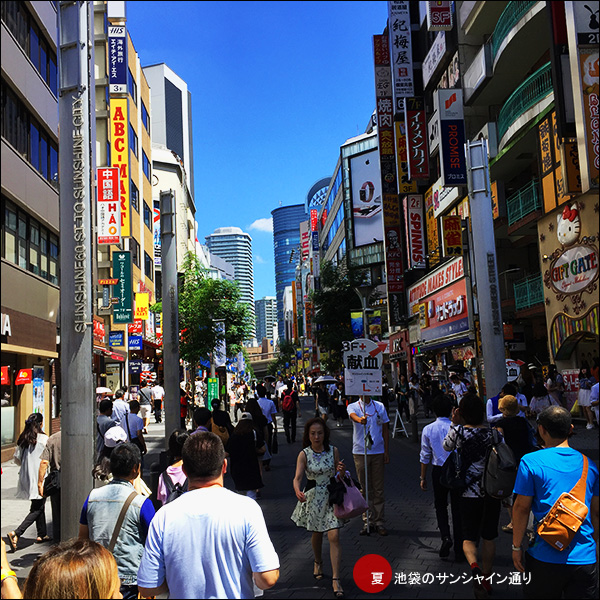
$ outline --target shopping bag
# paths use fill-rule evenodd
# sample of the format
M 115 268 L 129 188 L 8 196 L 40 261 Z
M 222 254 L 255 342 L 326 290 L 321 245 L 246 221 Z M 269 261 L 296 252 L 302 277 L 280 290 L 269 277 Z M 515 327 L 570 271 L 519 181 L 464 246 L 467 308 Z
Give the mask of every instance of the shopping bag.
M 367 511 L 368 505 L 365 499 L 352 480 L 348 471 L 344 477 L 339 477 L 345 488 L 343 504 L 334 504 L 334 513 L 337 518 L 344 520 L 353 518 L 362 514 Z

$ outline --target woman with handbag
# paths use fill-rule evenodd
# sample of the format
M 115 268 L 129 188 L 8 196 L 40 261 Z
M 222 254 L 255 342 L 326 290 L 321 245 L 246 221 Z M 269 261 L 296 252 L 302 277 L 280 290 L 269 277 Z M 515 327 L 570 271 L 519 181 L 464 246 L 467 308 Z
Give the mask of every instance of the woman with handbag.
M 491 590 L 490 584 L 495 552 L 495 540 L 498 536 L 498 528 L 501 509 L 501 501 L 486 494 L 483 485 L 483 479 L 488 450 L 492 442 L 492 430 L 485 422 L 485 407 L 483 401 L 475 394 L 468 393 L 461 398 L 458 408 L 453 409 L 451 427 L 443 442 L 443 449 L 451 453 L 455 448 L 459 453 L 463 468 L 465 486 L 460 499 L 460 513 L 463 537 L 463 550 L 472 572 L 475 598 L 487 598 Z M 482 540 L 482 555 L 481 568 L 478 563 L 477 544 L 480 536 Z
M 50 541 L 47 531 L 45 512 L 45 499 L 39 494 L 38 479 L 42 453 L 48 440 L 48 436 L 44 433 L 42 427 L 44 416 L 40 413 L 32 413 L 25 422 L 25 427 L 18 439 L 13 461 L 20 466 L 17 494 L 17 498 L 26 499 L 31 501 L 29 513 L 20 525 L 14 530 L 7 534 L 9 544 L 13 552 L 16 552 L 18 540 L 35 521 L 37 532 L 36 544 Z
M 315 579 L 320 580 L 324 577 L 322 566 L 322 553 L 323 533 L 326 532 L 329 540 L 332 571 L 333 590 L 336 598 L 344 598 L 344 593 L 339 579 L 341 556 L 341 549 L 339 539 L 339 529 L 343 523 L 334 515 L 334 508 L 329 503 L 328 483 L 336 474 L 345 472 L 344 462 L 340 460 L 338 450 L 329 443 L 330 431 L 323 419 L 316 417 L 306 421 L 303 438 L 303 450 L 299 453 L 293 485 L 298 502 L 291 518 L 297 526 L 305 528 L 313 534 L 311 540 L 314 556 L 314 566 L 313 575 Z M 303 492 L 300 487 L 305 473 L 307 478 L 307 484 Z

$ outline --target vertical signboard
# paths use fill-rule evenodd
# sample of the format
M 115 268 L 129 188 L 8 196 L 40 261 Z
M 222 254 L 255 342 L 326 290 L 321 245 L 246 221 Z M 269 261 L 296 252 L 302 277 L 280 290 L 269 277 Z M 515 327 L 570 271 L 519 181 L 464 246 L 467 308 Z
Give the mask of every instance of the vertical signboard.
M 383 240 L 382 215 L 381 178 L 377 156 L 377 149 L 369 152 L 350 158 L 350 164 L 354 237 L 354 243 L 355 247 L 366 245 Z
M 119 173 L 117 168 L 111 168 L 106 167 L 97 169 L 97 244 L 120 244 L 121 240 L 120 232 L 121 226 L 119 192 Z
M 427 229 L 427 242 L 429 261 L 429 266 L 432 267 L 437 265 L 440 261 L 439 238 L 437 217 L 436 219 L 433 198 L 433 188 L 430 188 L 425 194 L 426 225 Z
M 461 89 L 446 90 L 440 89 L 434 93 L 434 104 L 440 118 L 440 164 L 442 175 L 442 186 L 449 187 L 467 185 L 467 178 L 466 157 L 464 148 L 465 140 L 465 131 L 463 109 L 463 97 Z
M 412 53 L 411 28 L 409 2 L 395 1 L 388 1 L 389 27 L 389 41 L 391 52 L 391 63 L 394 103 L 397 108 L 397 99 L 414 96 L 413 66 Z
M 301 257 L 301 261 L 304 262 L 309 259 L 310 244 L 309 221 L 304 221 L 299 224 L 300 232 Z
M 154 200 L 153 215 L 153 236 L 154 258 L 154 263 L 155 267 L 161 267 L 161 239 L 160 216 L 160 202 Z
M 113 310 L 113 319 L 114 323 L 133 323 L 133 289 L 131 254 L 129 251 L 113 252 L 112 258 L 113 262 L 113 278 L 120 280 L 117 285 L 113 286 L 113 294 L 117 301 L 114 305 Z
M 451 216 L 445 216 L 441 217 L 442 223 L 442 237 L 443 241 L 444 257 L 453 257 L 462 255 L 462 226 L 460 216 L 453 215 Z
M 425 257 L 426 253 L 425 248 L 425 238 L 423 212 L 423 195 L 410 195 L 405 198 L 407 219 L 406 223 L 409 245 L 409 268 L 425 268 L 426 264 Z
M 451 1 L 427 1 L 427 25 L 428 31 L 451 31 L 453 26 Z
M 397 169 L 398 191 L 399 195 L 402 195 L 417 192 L 417 185 L 416 180 L 411 180 L 409 175 L 408 158 L 406 132 L 406 125 L 400 114 L 401 121 L 395 121 L 395 144 L 397 160 Z
M 110 94 L 127 94 L 127 73 L 128 69 L 127 50 L 127 32 L 125 26 L 108 26 L 108 51 L 109 91 Z
M 378 125 L 378 139 L 381 186 L 383 201 L 383 215 L 385 262 L 387 277 L 388 309 L 389 324 L 395 326 L 401 323 L 404 313 L 404 282 L 403 277 L 404 269 L 401 243 L 402 231 L 396 172 L 396 161 L 394 137 L 393 102 L 391 87 L 389 40 L 385 35 L 377 35 L 373 37 L 374 43 L 376 106 Z
M 600 137 L 599 130 L 600 126 L 599 113 L 599 83 L 600 71 L 598 50 L 593 51 L 589 50 L 580 50 L 579 56 L 583 93 L 583 113 L 585 126 L 587 147 L 587 154 L 589 166 L 589 179 L 591 187 L 598 188 L 599 184 L 600 162 Z
M 312 249 L 313 253 L 319 253 L 319 243 L 318 220 L 318 209 L 311 209 L 310 213 L 311 235 L 312 245 Z
M 135 293 L 135 318 L 143 321 L 148 320 L 149 316 L 149 293 Z
M 429 156 L 427 144 L 427 136 L 428 136 L 424 98 L 407 98 L 405 101 L 405 118 L 409 175 L 409 179 L 429 179 Z
M 121 237 L 127 237 L 131 236 L 130 213 L 129 180 L 129 154 L 128 131 L 129 124 L 128 117 L 128 102 L 126 98 L 110 98 L 111 161 L 112 167 L 118 168 L 119 172 L 119 195 L 121 215 Z

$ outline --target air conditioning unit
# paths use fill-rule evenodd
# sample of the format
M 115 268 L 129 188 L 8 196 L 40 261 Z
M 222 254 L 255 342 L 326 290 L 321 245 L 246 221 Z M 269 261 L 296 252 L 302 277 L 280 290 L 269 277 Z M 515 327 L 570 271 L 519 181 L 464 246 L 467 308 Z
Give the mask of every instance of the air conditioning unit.
M 496 122 L 487 122 L 484 126 L 477 134 L 474 139 L 477 140 L 484 138 L 488 140 L 488 145 L 489 159 L 492 159 L 496 157 L 498 152 L 498 143 L 497 126 Z

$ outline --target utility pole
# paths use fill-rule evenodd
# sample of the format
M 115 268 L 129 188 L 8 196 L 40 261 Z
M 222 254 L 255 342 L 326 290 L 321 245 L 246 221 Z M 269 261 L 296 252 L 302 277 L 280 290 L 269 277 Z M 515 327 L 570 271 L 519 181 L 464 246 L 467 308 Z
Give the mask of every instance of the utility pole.
M 93 486 L 92 470 L 94 461 L 95 435 L 95 399 L 92 367 L 93 349 L 92 326 L 93 321 L 92 298 L 92 255 L 93 249 L 92 204 L 94 200 L 95 146 L 95 92 L 93 75 L 94 55 L 93 30 L 93 2 L 59 1 L 58 6 L 59 45 L 58 50 L 59 82 L 59 110 L 60 244 L 61 292 L 60 296 L 61 394 L 61 417 L 62 447 L 61 475 L 63 492 L 61 506 L 61 539 L 66 540 L 78 536 L 78 516 L 85 500 Z

